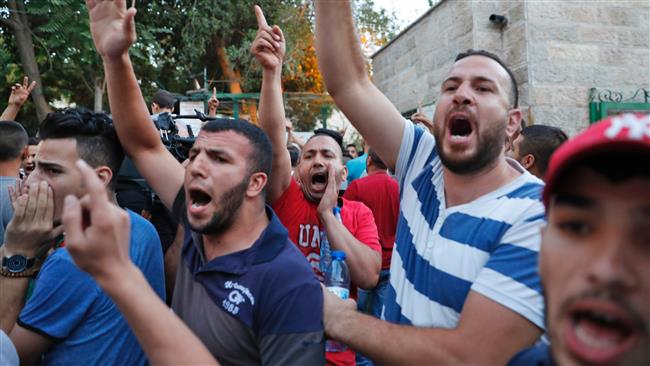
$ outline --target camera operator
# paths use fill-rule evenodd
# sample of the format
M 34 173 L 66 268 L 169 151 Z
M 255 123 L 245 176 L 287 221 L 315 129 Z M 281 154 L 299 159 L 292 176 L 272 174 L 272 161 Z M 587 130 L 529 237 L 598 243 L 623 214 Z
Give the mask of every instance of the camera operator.
M 159 121 L 171 121 L 171 114 L 173 111 L 176 100 L 172 94 L 165 90 L 160 89 L 153 96 L 151 105 L 152 117 L 159 130 L 169 128 L 160 128 Z M 183 137 L 188 137 L 189 133 L 185 127 L 175 122 L 178 136 Z

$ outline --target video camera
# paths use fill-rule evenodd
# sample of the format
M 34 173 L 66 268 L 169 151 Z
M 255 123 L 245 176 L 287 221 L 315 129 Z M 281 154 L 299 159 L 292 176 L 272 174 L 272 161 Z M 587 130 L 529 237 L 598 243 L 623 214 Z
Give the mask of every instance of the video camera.
M 154 123 L 160 134 L 163 143 L 169 152 L 180 162 L 182 162 L 187 159 L 188 153 L 195 140 L 194 133 L 189 124 L 187 126 L 189 137 L 180 137 L 178 134 L 178 129 L 175 122 L 179 119 L 196 119 L 205 122 L 218 119 L 215 117 L 210 117 L 195 109 L 195 115 L 176 115 L 168 113 L 162 113 L 156 116 Z

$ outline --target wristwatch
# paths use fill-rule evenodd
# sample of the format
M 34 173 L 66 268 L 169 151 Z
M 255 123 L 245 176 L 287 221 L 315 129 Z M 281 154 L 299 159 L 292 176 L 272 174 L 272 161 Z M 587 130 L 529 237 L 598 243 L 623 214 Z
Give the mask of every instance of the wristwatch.
M 2 262 L 2 267 L 0 273 L 2 276 L 11 277 L 21 277 L 34 275 L 33 274 L 34 271 L 30 270 L 33 268 L 37 258 L 28 258 L 23 255 L 19 254 L 15 254 L 10 257 L 3 257 Z

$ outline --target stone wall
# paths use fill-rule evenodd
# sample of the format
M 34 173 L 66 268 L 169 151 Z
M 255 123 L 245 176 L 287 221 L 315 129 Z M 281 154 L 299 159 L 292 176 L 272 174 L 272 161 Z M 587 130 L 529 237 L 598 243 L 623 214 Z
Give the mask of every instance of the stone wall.
M 373 78 L 376 84 L 402 112 L 416 108 L 419 100 L 428 105 L 436 100 L 441 82 L 452 64 L 456 54 L 469 48 L 481 48 L 497 53 L 512 69 L 520 86 L 520 102 L 524 109 L 524 117 L 532 122 L 559 126 L 572 135 L 588 125 L 588 90 L 593 87 L 620 91 L 630 97 L 637 88 L 650 89 L 650 3 L 646 0 L 622 1 L 463 1 L 443 0 L 386 46 L 373 56 Z M 504 15 L 508 18 L 508 25 L 501 30 L 489 22 L 490 13 Z

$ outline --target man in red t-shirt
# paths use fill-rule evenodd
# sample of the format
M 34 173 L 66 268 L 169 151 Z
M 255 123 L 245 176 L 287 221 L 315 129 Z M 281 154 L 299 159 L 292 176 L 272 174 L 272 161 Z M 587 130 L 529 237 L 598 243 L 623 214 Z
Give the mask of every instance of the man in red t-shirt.
M 360 291 L 358 296 L 359 308 L 367 313 L 380 317 L 383 304 L 383 294 L 389 280 L 389 273 L 392 251 L 395 240 L 397 222 L 399 211 L 399 188 L 396 180 L 388 174 L 388 168 L 372 148 L 368 152 L 366 163 L 367 176 L 353 181 L 348 187 L 343 197 L 347 199 L 364 203 L 372 211 L 379 234 L 379 239 L 382 249 L 382 264 L 379 281 L 376 287 L 369 291 Z
M 289 232 L 289 236 L 307 258 L 317 276 L 322 279 L 320 268 L 320 231 L 325 230 L 332 250 L 344 251 L 351 278 L 350 295 L 354 297 L 356 287 L 371 289 L 376 286 L 381 266 L 381 248 L 372 212 L 364 204 L 337 197 L 340 185 L 346 178 L 347 171 L 342 162 L 341 135 L 331 130 L 322 130 L 310 138 L 302 149 L 299 162 L 292 178 L 290 158 L 285 142 L 285 118 L 281 84 L 281 75 L 285 44 L 281 30 L 277 26 L 269 27 L 260 10 L 256 9 L 258 24 L 258 34 L 250 50 L 263 67 L 263 76 L 259 107 L 259 119 L 261 127 L 268 135 L 273 145 L 273 162 L 272 173 L 267 186 L 267 199 Z M 355 361 L 353 352 L 349 350 L 345 352 L 327 354 L 327 360 L 329 364 L 353 365 Z M 337 205 L 341 210 L 341 222 L 335 215 L 332 209 Z

